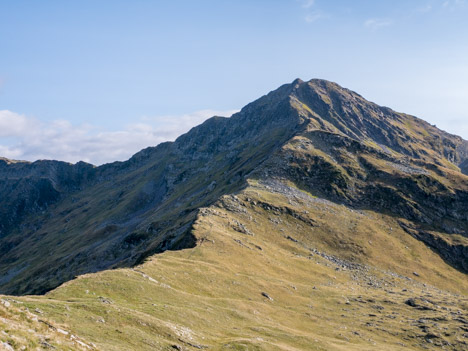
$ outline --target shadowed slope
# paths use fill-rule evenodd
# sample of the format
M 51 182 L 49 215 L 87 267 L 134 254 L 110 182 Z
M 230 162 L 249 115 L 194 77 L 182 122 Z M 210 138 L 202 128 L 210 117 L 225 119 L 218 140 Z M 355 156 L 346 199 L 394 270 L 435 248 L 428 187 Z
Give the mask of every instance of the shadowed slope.
M 23 210 L 30 214 L 13 217 L 17 225 L 2 235 L 0 262 L 0 291 L 13 294 L 42 293 L 80 274 L 120 266 L 131 266 L 150 254 L 166 250 L 193 246 L 194 242 L 189 233 L 197 208 L 208 205 L 222 195 L 244 187 L 244 177 L 301 128 L 301 121 L 296 111 L 289 104 L 290 85 L 286 85 L 246 107 L 232 118 L 214 117 L 179 138 L 173 143 L 164 143 L 156 147 L 143 150 L 126 162 L 118 162 L 95 168 L 87 167 L 84 178 L 89 180 L 72 189 L 59 187 L 48 173 L 36 173 L 32 170 L 36 165 L 47 166 L 45 162 L 33 163 L 5 163 L 2 175 L 7 183 L 14 187 L 24 181 L 31 183 L 31 187 L 19 194 L 14 194 L 8 199 L 21 202 L 26 198 L 33 198 Z M 35 196 L 38 191 L 36 184 L 50 183 L 50 192 L 55 196 Z M 23 176 L 11 176 L 11 169 L 20 165 L 25 170 Z M 54 162 L 62 167 L 77 168 L 77 166 Z M 3 199 L 2 208 L 9 208 Z

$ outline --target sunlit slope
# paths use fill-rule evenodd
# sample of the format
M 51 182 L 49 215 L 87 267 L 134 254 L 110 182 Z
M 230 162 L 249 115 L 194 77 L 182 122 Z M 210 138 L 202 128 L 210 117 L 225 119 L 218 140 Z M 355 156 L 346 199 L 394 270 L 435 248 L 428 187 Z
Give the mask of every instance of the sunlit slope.
M 10 300 L 10 309 L 27 309 L 56 328 L 71 333 L 57 335 L 73 343 L 69 335 L 76 335 L 85 346 L 75 343 L 75 349 L 126 350 L 230 350 L 411 350 L 430 349 L 465 350 L 467 340 L 468 283 L 465 275 L 452 268 L 421 242 L 404 231 L 396 218 L 371 211 L 362 211 L 314 197 L 292 186 L 278 181 L 249 180 L 249 187 L 236 195 L 226 195 L 212 206 L 200 209 L 192 231 L 197 240 L 196 248 L 179 251 L 169 251 L 152 257 L 141 266 L 85 275 L 67 283 L 43 297 L 23 297 Z M 10 330 L 0 338 L 4 342 L 17 334 L 17 330 Z M 37 335 L 45 334 L 44 330 L 36 330 Z M 48 334 L 58 334 L 52 328 Z

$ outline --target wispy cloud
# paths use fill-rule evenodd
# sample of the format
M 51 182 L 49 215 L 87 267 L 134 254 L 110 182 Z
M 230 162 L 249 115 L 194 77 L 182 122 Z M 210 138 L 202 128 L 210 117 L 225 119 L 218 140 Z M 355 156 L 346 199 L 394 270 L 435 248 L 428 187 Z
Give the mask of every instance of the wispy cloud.
M 376 30 L 380 28 L 391 26 L 393 23 L 393 21 L 389 19 L 385 19 L 371 18 L 373 19 L 369 19 L 364 22 L 364 26 L 372 30 Z
M 314 7 L 315 1 L 316 0 L 301 0 L 302 6 L 302 7 L 307 9 L 312 7 L 313 5 Z
M 420 7 L 416 10 L 416 12 L 423 13 L 427 13 L 432 11 L 434 7 L 433 6 L 431 3 L 429 3 L 424 6 Z
M 427 13 L 440 10 L 444 10 L 453 11 L 468 7 L 468 0 L 432 0 L 427 2 L 425 5 L 416 8 L 414 12 L 419 13 Z
M 318 21 L 318 20 L 328 18 L 328 16 L 320 11 L 315 11 L 310 13 L 305 16 L 305 21 L 309 23 L 312 23 Z
M 443 0 L 442 7 L 444 8 L 452 11 L 457 9 L 461 7 L 464 7 L 467 3 L 467 1 L 465 0 L 445 0 L 444 2 Z
M 205 110 L 183 115 L 171 116 L 143 117 L 119 131 L 101 131 L 91 125 L 75 125 L 65 120 L 58 120 L 47 123 L 35 118 L 22 115 L 4 109 L 0 113 L 0 157 L 33 161 L 39 159 L 56 159 L 71 162 L 86 161 L 97 165 L 118 160 L 125 160 L 143 148 L 156 145 L 162 142 L 173 140 L 194 126 L 214 115 L 230 116 L 237 111 L 223 111 Z
M 325 13 L 319 9 L 316 8 L 316 4 L 315 0 L 296 0 L 298 1 L 302 4 L 302 8 L 305 9 L 305 13 L 304 20 L 308 23 L 313 23 L 321 19 L 325 19 L 330 17 Z

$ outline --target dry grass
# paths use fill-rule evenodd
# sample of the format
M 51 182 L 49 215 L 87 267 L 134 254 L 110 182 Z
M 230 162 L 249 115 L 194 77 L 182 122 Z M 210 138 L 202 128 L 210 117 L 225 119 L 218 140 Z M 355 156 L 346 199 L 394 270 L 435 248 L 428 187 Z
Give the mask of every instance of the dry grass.
M 355 211 L 342 206 L 311 197 L 279 194 L 252 181 L 251 186 L 237 196 L 225 196 L 215 205 L 201 211 L 193 230 L 198 240 L 197 248 L 158 254 L 136 269 L 120 269 L 81 276 L 44 296 L 15 298 L 5 320 L 14 320 L 28 312 L 51 321 L 53 325 L 80 337 L 89 347 L 101 350 L 174 350 L 176 346 L 184 350 L 195 350 L 200 347 L 215 350 L 405 350 L 433 349 L 462 350 L 466 335 L 459 320 L 466 319 L 468 305 L 466 276 L 447 265 L 425 245 L 406 234 L 396 223 L 396 219 L 368 211 Z M 55 341 L 56 332 L 44 325 L 39 329 L 25 337 L 21 328 L 8 331 L 8 336 L 0 335 L 1 341 L 8 341 L 15 335 L 17 347 L 25 345 L 33 349 L 43 334 Z M 57 335 L 68 344 L 58 349 L 70 349 L 82 347 L 65 335 Z M 404 302 L 416 297 L 417 307 L 411 307 Z M 428 304 L 429 310 L 417 309 Z M 337 261 L 334 255 L 347 261 Z

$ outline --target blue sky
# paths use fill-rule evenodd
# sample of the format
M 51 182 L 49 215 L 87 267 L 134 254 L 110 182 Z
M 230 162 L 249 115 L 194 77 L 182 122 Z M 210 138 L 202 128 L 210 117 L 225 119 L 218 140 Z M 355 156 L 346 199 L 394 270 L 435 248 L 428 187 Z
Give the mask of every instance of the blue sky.
M 21 159 L 56 158 L 74 162 L 83 159 L 97 164 L 126 158 L 143 147 L 174 139 L 179 134 L 213 114 L 229 114 L 269 91 L 298 77 L 303 79 L 320 78 L 331 80 L 358 92 L 370 100 L 422 118 L 444 129 L 468 138 L 468 0 L 349 1 L 300 0 L 132 1 L 41 1 L 1 0 L 0 6 L 0 156 Z

